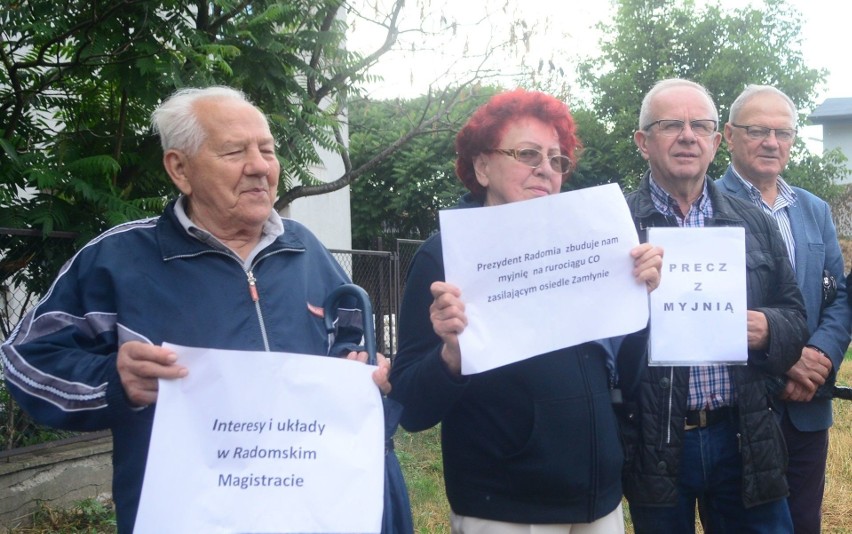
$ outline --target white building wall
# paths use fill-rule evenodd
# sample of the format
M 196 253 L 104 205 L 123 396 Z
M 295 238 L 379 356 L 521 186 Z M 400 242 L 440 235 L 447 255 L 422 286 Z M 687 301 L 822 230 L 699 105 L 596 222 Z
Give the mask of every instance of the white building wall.
M 823 133 L 823 150 L 827 151 L 835 148 L 839 148 L 847 158 L 846 166 L 852 171 L 852 123 L 827 123 L 822 125 Z M 849 174 L 841 184 L 852 184 L 852 174 Z
M 314 233 L 327 248 L 334 249 L 348 250 L 352 248 L 352 240 L 350 206 L 350 189 L 349 186 L 331 193 L 299 198 L 280 212 L 282 216 L 294 219 L 303 224 Z M 341 155 L 319 148 L 319 153 L 324 165 L 311 167 L 311 173 L 317 178 L 326 183 L 337 179 L 345 173 Z M 348 127 L 344 122 L 341 132 L 344 142 L 348 147 Z

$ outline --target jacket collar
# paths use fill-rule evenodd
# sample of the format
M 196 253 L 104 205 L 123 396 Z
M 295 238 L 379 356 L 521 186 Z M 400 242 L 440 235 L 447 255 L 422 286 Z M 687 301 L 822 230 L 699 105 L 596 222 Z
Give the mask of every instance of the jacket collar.
M 716 181 L 720 188 L 724 192 L 752 202 L 753 203 L 762 202 L 761 193 L 754 185 L 745 180 L 730 163 L 722 178 Z M 778 195 L 784 198 L 789 206 L 795 206 L 798 201 L 798 196 L 795 189 L 786 182 L 782 176 L 778 176 L 777 181 Z
M 472 192 L 467 192 L 460 198 L 455 208 L 469 208 L 482 207 L 484 203 L 483 199 L 480 199 L 474 196 Z
M 157 235 L 163 260 L 167 261 L 181 257 L 189 257 L 209 253 L 225 253 L 189 235 L 178 219 L 175 209 L 176 199 L 169 203 L 157 222 Z M 256 260 L 269 254 L 281 251 L 303 252 L 305 248 L 303 241 L 298 237 L 292 226 L 286 219 L 282 219 L 284 230 L 273 242 L 257 255 Z
M 650 190 L 650 169 L 644 175 L 636 192 L 637 196 L 637 202 L 635 212 L 635 216 L 642 227 L 657 226 L 663 224 L 672 225 L 673 221 L 661 214 L 655 207 L 652 200 Z M 725 226 L 736 225 L 740 226 L 744 224 L 743 220 L 735 211 L 726 197 L 709 176 L 705 175 L 706 186 L 714 214 L 712 218 L 705 221 L 707 226 L 720 225 Z

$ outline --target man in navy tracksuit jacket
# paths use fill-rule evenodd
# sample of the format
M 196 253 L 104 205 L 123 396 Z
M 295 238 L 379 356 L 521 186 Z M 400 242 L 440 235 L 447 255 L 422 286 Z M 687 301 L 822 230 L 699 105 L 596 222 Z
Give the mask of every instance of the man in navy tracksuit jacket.
M 228 88 L 180 91 L 159 107 L 153 118 L 164 145 L 164 167 L 182 194 L 169 204 L 161 216 L 116 226 L 84 246 L 63 268 L 42 301 L 27 314 L 2 347 L 2 362 L 8 387 L 17 402 L 39 423 L 77 431 L 112 430 L 113 439 L 113 490 L 119 533 L 131 532 L 135 522 L 155 408 L 157 379 L 183 377 L 186 373 L 162 343 L 223 349 L 342 355 L 356 347 L 362 336 L 360 311 L 341 300 L 336 338 L 330 341 L 324 325 L 322 307 L 328 294 L 350 279 L 320 242 L 302 224 L 282 218 L 272 209 L 280 170 L 266 118 L 238 92 Z M 388 386 L 386 365 L 373 376 L 380 387 Z M 196 136 L 184 134 L 194 127 Z

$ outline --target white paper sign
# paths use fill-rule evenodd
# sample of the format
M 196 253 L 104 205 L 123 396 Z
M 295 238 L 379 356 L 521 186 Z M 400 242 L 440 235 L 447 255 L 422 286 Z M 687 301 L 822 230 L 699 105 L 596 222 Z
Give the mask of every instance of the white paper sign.
M 161 380 L 145 476 L 135 530 L 136 534 L 162 533 L 378 533 L 381 527 L 384 475 L 384 416 L 380 392 L 370 377 L 374 367 L 343 359 L 295 354 L 212 350 L 166 345 L 178 354 L 178 362 L 189 369 L 188 377 L 177 380 Z
M 649 228 L 648 241 L 664 248 L 661 284 L 651 295 L 651 327 L 649 364 L 687 366 L 725 363 L 732 364 L 744 364 L 747 360 L 747 310 L 745 240 L 744 229 L 735 227 L 658 228 Z
M 616 183 L 493 207 L 446 210 L 439 212 L 446 280 L 461 288 L 468 324 L 459 339 L 462 357 L 462 374 L 474 374 L 580 343 L 629 333 L 645 327 L 648 320 L 648 298 L 645 286 L 636 282 L 632 274 L 633 264 L 629 251 L 638 244 L 638 238 L 622 192 Z

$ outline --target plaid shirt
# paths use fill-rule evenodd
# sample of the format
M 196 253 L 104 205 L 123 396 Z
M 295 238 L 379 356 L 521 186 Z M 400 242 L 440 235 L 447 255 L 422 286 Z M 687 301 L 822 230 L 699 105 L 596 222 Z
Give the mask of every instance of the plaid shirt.
M 733 405 L 735 401 L 735 393 L 733 389 L 728 367 L 723 365 L 690 366 L 690 374 L 687 409 L 692 410 L 714 409 L 725 406 Z M 678 202 L 658 185 L 651 175 L 649 183 L 652 200 L 656 209 L 664 215 L 674 217 L 680 227 L 705 227 L 705 219 L 713 217 L 713 209 L 707 189 L 706 176 L 702 194 L 694 201 L 688 213 L 682 214 Z
M 794 272 L 796 271 L 795 258 L 795 241 L 792 233 L 787 206 L 794 206 L 797 200 L 795 191 L 779 176 L 777 182 L 778 193 L 773 206 L 769 206 L 763 199 L 759 190 L 752 184 L 744 179 L 732 165 L 733 174 L 741 181 L 751 201 L 766 213 L 774 218 L 778 226 L 786 246 L 790 262 Z

